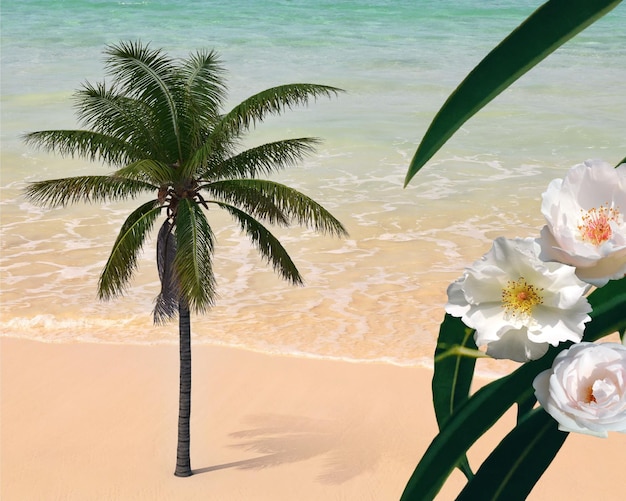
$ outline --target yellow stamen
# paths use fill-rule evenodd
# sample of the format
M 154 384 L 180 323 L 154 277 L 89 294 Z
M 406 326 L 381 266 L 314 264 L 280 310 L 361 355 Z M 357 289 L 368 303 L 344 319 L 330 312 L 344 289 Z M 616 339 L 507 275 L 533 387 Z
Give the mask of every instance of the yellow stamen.
M 607 241 L 612 237 L 612 230 L 609 222 L 617 222 L 620 214 L 618 208 L 609 207 L 607 204 L 598 208 L 592 208 L 581 215 L 582 224 L 578 226 L 583 241 L 589 242 L 596 246 L 598 246 Z
M 528 283 L 522 276 L 517 281 L 508 281 L 506 286 L 502 291 L 502 301 L 505 312 L 509 315 L 516 317 L 523 316 L 523 317 L 530 316 L 534 307 L 539 304 L 543 304 L 543 299 L 541 295 L 543 288 L 538 288 Z

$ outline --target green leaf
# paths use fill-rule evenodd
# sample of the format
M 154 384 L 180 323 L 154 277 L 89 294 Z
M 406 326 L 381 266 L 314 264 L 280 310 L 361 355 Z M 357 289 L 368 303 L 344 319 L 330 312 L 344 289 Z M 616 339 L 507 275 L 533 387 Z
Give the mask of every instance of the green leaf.
M 130 98 L 123 94 L 119 94 L 115 86 L 108 87 L 103 83 L 93 85 L 87 82 L 74 95 L 75 107 L 79 120 L 84 127 L 119 141 L 127 152 L 128 158 L 133 160 L 148 156 L 163 155 L 161 142 L 157 132 L 151 123 L 153 109 L 148 104 L 140 100 Z M 109 149 L 115 151 L 114 147 Z
M 222 208 L 229 212 L 240 225 L 241 229 L 245 232 L 260 253 L 280 276 L 294 285 L 303 285 L 303 279 L 295 264 L 292 260 L 288 253 L 277 238 L 264 226 L 258 221 L 243 211 L 231 205 L 220 202 L 214 202 Z
M 549 55 L 564 43 L 618 5 L 622 0 L 549 0 L 531 15 L 480 62 L 449 97 L 435 117 L 420 144 L 411 163 L 405 179 L 405 187 L 419 170 L 467 120 L 521 76 Z
M 316 138 L 294 138 L 268 143 L 248 149 L 207 168 L 199 177 L 209 180 L 229 179 L 243 177 L 249 177 L 254 178 L 261 174 L 267 175 L 278 171 L 289 166 L 295 165 L 307 155 L 312 154 L 315 150 L 315 146 L 321 142 Z M 207 160 L 201 156 L 206 155 L 205 146 L 192 158 L 192 163 L 203 164 Z M 206 150 L 211 151 L 211 144 L 207 142 Z
M 113 247 L 110 255 L 101 273 L 98 286 L 98 294 L 100 299 L 107 300 L 123 293 L 133 273 L 136 269 L 138 255 L 148 234 L 161 211 L 161 207 L 157 200 L 152 200 L 140 206 L 130 214 L 122 226 Z
M 119 178 L 132 179 L 147 182 L 154 186 L 154 189 L 159 189 L 160 186 L 172 184 L 180 178 L 179 170 L 155 160 L 143 159 L 132 163 L 114 172 L 114 176 Z
M 458 347 L 477 350 L 473 337 L 474 330 L 467 327 L 460 318 L 446 314 L 440 328 L 436 350 L 434 372 L 432 381 L 433 403 L 437 420 L 440 430 L 458 406 L 468 399 L 475 366 L 476 358 L 464 356 L 454 350 Z M 473 475 L 467 458 L 463 457 L 458 465 L 468 479 Z
M 434 409 L 440 429 L 456 408 L 468 398 L 474 370 L 476 359 L 460 355 L 441 357 L 441 355 L 450 351 L 455 346 L 468 347 L 472 349 L 476 349 L 473 337 L 474 330 L 467 327 L 460 318 L 446 314 L 440 328 L 435 355 L 435 363 L 432 384 Z
M 473 501 L 479 499 L 483 501 L 524 501 L 538 480 L 557 454 L 569 433 L 559 431 L 557 422 L 542 409 L 538 408 L 524 418 L 501 442 L 485 461 L 472 479 L 461 492 L 456 501 Z
M 518 400 L 525 395 L 533 395 L 532 382 L 537 373 L 550 367 L 555 356 L 561 350 L 552 347 L 545 356 L 538 360 L 526 363 L 514 372 L 483 387 L 462 404 L 449 418 L 440 432 L 433 440 L 409 480 L 402 496 L 401 501 L 421 501 L 434 499 L 449 475 L 465 455 L 470 446 L 481 436 Z
M 151 50 L 148 44 L 144 45 L 140 42 L 122 42 L 117 45 L 113 44 L 108 46 L 105 52 L 108 56 L 106 63 L 107 69 L 128 96 L 133 96 L 151 106 L 155 117 L 159 118 L 161 127 L 167 132 L 162 138 L 171 143 L 168 150 L 179 159 L 184 158 L 177 102 L 175 92 L 182 84 L 176 79 L 177 67 L 174 62 L 160 50 Z
M 175 268 L 180 288 L 180 299 L 185 301 L 192 312 L 203 313 L 209 307 L 213 305 L 216 294 L 216 285 L 212 265 L 212 258 L 214 250 L 214 236 L 211 228 L 200 206 L 195 201 L 183 197 L 178 204 L 175 222 L 176 242 L 176 256 L 174 260 Z
M 146 182 L 109 176 L 77 176 L 68 178 L 34 182 L 29 184 L 25 191 L 25 195 L 33 204 L 49 207 L 57 207 L 80 202 L 92 203 L 121 200 L 154 190 L 156 187 Z
M 587 324 L 584 335 L 583 341 L 593 342 L 607 335 L 623 330 L 626 326 L 626 277 L 619 280 L 614 280 L 610 281 L 604 286 L 595 290 L 588 298 L 593 310 L 590 314 L 592 321 Z
M 305 106 L 312 100 L 322 97 L 330 98 L 344 91 L 335 87 L 306 83 L 295 83 L 282 85 L 264 90 L 246 99 L 235 107 L 227 114 L 223 118 L 217 128 L 231 131 L 236 136 L 249 129 L 269 115 L 280 115 L 284 110 L 299 106 Z
M 322 233 L 339 236 L 347 235 L 345 228 L 334 216 L 316 201 L 293 188 L 273 181 L 256 179 L 232 179 L 228 180 L 218 181 L 202 186 L 203 189 L 227 202 L 239 205 L 255 217 L 274 223 L 288 225 L 293 221 Z
M 67 157 L 81 157 L 91 161 L 99 160 L 114 165 L 121 165 L 135 158 L 135 148 L 124 140 L 94 131 L 84 130 L 45 130 L 29 133 L 23 136 L 24 141 L 28 144 L 48 152 L 54 152 Z

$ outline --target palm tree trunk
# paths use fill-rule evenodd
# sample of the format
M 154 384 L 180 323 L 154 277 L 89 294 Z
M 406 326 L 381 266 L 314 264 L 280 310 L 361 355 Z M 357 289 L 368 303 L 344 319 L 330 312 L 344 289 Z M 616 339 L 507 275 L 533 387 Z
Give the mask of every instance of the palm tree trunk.
M 190 329 L 190 312 L 188 307 L 182 301 L 179 305 L 179 339 L 180 361 L 180 379 L 179 402 L 178 436 L 177 455 L 175 475 L 181 477 L 191 476 L 192 472 L 190 464 L 190 421 L 191 399 L 191 352 Z

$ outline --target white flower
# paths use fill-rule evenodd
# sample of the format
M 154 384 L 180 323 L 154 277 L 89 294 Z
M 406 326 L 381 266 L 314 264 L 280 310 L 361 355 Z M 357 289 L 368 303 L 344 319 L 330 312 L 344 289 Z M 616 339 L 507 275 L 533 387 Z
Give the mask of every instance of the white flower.
M 534 379 L 535 396 L 544 409 L 559 423 L 559 429 L 563 431 L 583 433 L 607 438 L 609 430 L 626 433 L 626 346 L 618 343 L 602 343 L 596 344 L 583 342 L 559 353 L 555 359 L 552 368 L 542 372 Z
M 598 287 L 605 285 L 609 280 L 622 278 L 626 273 L 626 222 L 623 215 L 626 210 L 626 163 L 614 169 L 610 164 L 597 160 L 590 160 L 571 168 L 563 179 L 555 179 L 549 185 L 543 197 L 541 210 L 548 224 L 541 231 L 540 245 L 542 249 L 540 258 L 547 261 L 556 261 L 575 266 L 577 275 L 583 280 Z
M 592 310 L 584 295 L 589 287 L 577 278 L 573 267 L 558 263 L 544 262 L 538 258 L 539 246 L 534 239 L 513 239 L 497 238 L 488 253 L 466 270 L 463 276 L 448 287 L 448 302 L 445 308 L 449 314 L 461 318 L 466 325 L 476 330 L 474 337 L 477 346 L 487 346 L 487 354 L 495 358 L 505 358 L 521 362 L 537 359 L 545 354 L 551 344 L 555 346 L 564 341 L 579 342 L 582 338 L 584 323 L 590 320 L 588 313 Z

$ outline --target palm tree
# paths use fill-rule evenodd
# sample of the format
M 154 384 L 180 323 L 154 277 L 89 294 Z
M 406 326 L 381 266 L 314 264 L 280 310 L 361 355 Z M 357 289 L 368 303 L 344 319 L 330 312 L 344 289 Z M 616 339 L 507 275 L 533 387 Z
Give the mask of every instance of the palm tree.
M 105 68 L 113 83 L 85 84 L 75 94 L 77 115 L 83 128 L 79 130 L 50 130 L 28 133 L 25 142 L 55 153 L 102 161 L 117 169 L 107 176 L 82 176 L 35 182 L 28 185 L 25 195 L 34 203 L 49 207 L 64 206 L 71 203 L 115 201 L 151 193 L 155 197 L 136 208 L 124 222 L 99 279 L 97 296 L 105 301 L 124 293 L 137 266 L 137 259 L 146 238 L 161 214 L 165 217 L 157 237 L 157 263 L 161 286 L 153 313 L 156 324 L 178 316 L 180 345 L 180 388 L 176 476 L 192 475 L 190 463 L 191 353 L 190 332 L 190 313 L 203 313 L 215 302 L 216 286 L 212 265 L 215 237 L 205 211 L 214 206 L 223 209 L 233 217 L 263 256 L 283 278 L 294 284 L 302 284 L 302 277 L 284 247 L 262 223 L 284 226 L 297 223 L 331 235 L 344 236 L 346 232 L 342 224 L 314 200 L 283 184 L 257 178 L 295 164 L 312 151 L 319 140 L 312 138 L 285 139 L 246 149 L 240 147 L 240 138 L 269 114 L 278 114 L 297 105 L 305 105 L 312 99 L 337 95 L 342 89 L 314 84 L 289 84 L 268 89 L 246 99 L 226 114 L 223 110 L 226 94 L 223 68 L 215 51 L 200 50 L 179 61 L 138 41 L 106 46 Z

